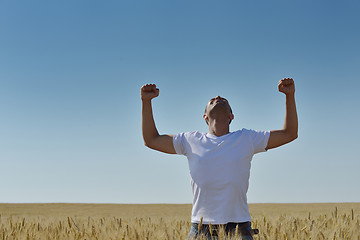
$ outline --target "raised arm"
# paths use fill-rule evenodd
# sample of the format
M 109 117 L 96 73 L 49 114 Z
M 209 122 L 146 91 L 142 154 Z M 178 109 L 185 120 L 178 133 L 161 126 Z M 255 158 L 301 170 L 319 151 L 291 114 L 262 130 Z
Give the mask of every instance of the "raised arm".
M 280 80 L 278 86 L 279 91 L 286 95 L 286 109 L 285 120 L 284 124 L 283 129 L 279 130 L 271 130 L 266 150 L 278 147 L 294 140 L 298 137 L 298 123 L 296 107 L 295 98 L 295 86 L 294 82 L 292 78 L 285 78 Z
M 176 154 L 173 144 L 173 135 L 159 135 L 154 121 L 151 100 L 154 98 L 159 96 L 159 90 L 155 84 L 147 84 L 142 86 L 141 90 L 142 110 L 142 133 L 145 145 L 150 148 L 156 150 L 166 153 L 172 154 Z

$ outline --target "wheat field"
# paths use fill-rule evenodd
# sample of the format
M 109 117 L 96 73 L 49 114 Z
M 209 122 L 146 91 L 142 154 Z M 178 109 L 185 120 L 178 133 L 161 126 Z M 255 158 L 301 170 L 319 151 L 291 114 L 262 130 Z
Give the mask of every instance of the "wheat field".
M 0 204 L 0 240 L 25 239 L 116 239 L 124 240 L 135 239 L 186 239 L 190 228 L 190 221 L 191 205 L 185 204 L 67 204 Z M 319 204 L 249 204 L 253 228 L 258 228 L 261 232 L 253 238 L 255 239 L 352 239 L 360 240 L 360 203 L 321 203 Z M 227 239 L 220 235 L 219 239 Z

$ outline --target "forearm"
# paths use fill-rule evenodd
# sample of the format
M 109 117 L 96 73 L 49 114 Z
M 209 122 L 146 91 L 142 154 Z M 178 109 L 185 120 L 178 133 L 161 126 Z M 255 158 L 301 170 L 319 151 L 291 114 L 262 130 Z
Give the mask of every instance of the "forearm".
M 296 107 L 294 92 L 290 94 L 286 94 L 286 107 L 285 120 L 283 130 L 285 130 L 288 134 L 294 138 L 297 138 L 298 130 L 298 121 Z
M 279 91 L 285 94 L 286 98 L 286 107 L 285 120 L 284 124 L 283 129 L 279 130 L 271 130 L 270 135 L 266 149 L 266 150 L 278 147 L 294 140 L 298 137 L 297 132 L 298 134 L 298 123 L 296 107 L 295 100 L 295 87 L 294 82 L 292 78 L 284 78 L 279 81 L 278 87 Z
M 151 140 L 159 136 L 159 134 L 157 130 L 153 116 L 153 114 L 151 100 L 143 100 L 142 103 L 142 133 L 144 141 L 145 146 L 150 146 L 151 144 Z

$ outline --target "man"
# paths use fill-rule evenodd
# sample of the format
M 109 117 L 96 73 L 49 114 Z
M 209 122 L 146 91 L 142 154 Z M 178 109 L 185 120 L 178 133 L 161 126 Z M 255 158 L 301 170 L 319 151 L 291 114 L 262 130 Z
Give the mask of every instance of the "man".
M 283 129 L 268 131 L 257 131 L 244 129 L 233 132 L 229 132 L 229 126 L 234 117 L 230 106 L 227 100 L 219 96 L 211 99 L 206 106 L 203 117 L 209 127 L 209 133 L 189 132 L 172 135 L 159 135 L 153 117 L 151 100 L 159 95 L 159 90 L 155 84 L 147 84 L 141 87 L 142 111 L 142 132 L 145 145 L 152 149 L 171 154 L 184 154 L 188 159 L 192 189 L 194 198 L 191 221 L 192 223 L 189 240 L 202 235 L 209 239 L 215 239 L 220 228 L 224 229 L 226 234 L 237 234 L 234 229 L 238 229 L 243 239 L 253 239 L 251 235 L 251 221 L 246 196 L 250 173 L 251 160 L 254 154 L 278 147 L 297 139 L 298 124 L 295 100 L 295 86 L 292 78 L 285 78 L 279 81 L 278 90 L 286 95 L 286 111 Z

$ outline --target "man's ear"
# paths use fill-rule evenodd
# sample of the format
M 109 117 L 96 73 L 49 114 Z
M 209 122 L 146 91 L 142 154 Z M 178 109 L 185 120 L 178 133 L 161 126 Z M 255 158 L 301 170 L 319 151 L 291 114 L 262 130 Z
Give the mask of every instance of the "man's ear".
M 231 113 L 229 117 L 230 121 L 230 124 L 231 122 L 234 118 L 234 114 Z
M 205 114 L 204 113 L 203 118 L 206 122 L 208 125 L 208 116 Z

